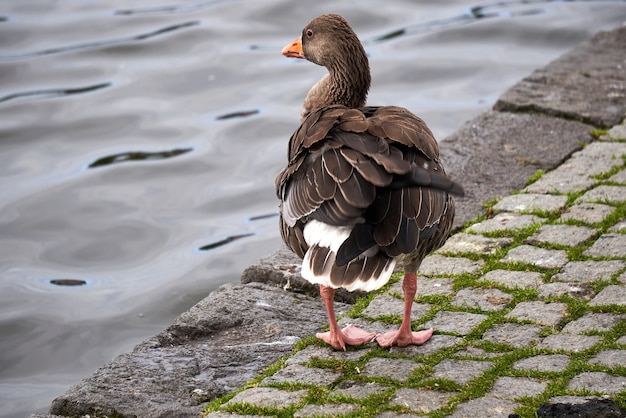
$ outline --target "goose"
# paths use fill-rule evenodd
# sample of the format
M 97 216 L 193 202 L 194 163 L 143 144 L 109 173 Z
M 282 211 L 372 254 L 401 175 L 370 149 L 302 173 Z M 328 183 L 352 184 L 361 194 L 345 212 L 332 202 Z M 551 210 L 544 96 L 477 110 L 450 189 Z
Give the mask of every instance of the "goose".
M 417 271 L 424 257 L 442 246 L 452 229 L 455 210 L 452 195 L 464 196 L 463 187 L 447 176 L 440 160 L 437 142 L 424 121 L 406 109 L 395 106 L 366 106 L 366 100 L 371 80 L 368 57 L 358 37 L 344 18 L 336 14 L 324 14 L 310 21 L 303 29 L 300 37 L 282 49 L 284 57 L 303 59 L 325 67 L 329 72 L 311 88 L 304 101 L 300 124 L 289 140 L 287 166 L 277 175 L 275 183 L 279 205 L 281 237 L 287 246 L 302 259 L 301 277 L 318 286 L 329 320 L 329 331 L 315 336 L 339 351 L 375 340 L 381 347 L 419 345 L 431 338 L 433 329 L 412 332 L 411 309 L 417 290 Z M 334 311 L 334 295 L 337 288 L 370 292 L 388 283 L 397 262 L 402 262 L 405 271 L 403 279 L 404 311 L 400 328 L 379 334 L 350 325 L 340 330 Z

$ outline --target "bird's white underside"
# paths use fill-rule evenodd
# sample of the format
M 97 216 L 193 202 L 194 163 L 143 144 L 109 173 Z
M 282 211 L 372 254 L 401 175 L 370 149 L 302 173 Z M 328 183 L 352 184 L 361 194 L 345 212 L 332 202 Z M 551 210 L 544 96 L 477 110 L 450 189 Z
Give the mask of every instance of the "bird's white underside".
M 310 248 L 316 246 L 330 248 L 332 254 L 328 256 L 333 258 L 342 244 L 349 236 L 353 227 L 340 227 L 329 225 L 319 221 L 311 220 L 305 226 L 303 232 L 305 240 Z M 395 260 L 392 260 L 379 276 L 374 277 L 370 276 L 361 278 L 344 287 L 347 291 L 355 291 L 357 290 L 369 292 L 378 289 L 387 283 L 393 272 L 395 265 Z M 321 274 L 314 274 L 311 268 L 311 249 L 305 255 L 302 264 L 302 277 L 311 283 L 316 284 L 321 284 L 328 287 L 337 288 L 338 286 L 331 284 L 330 271 L 331 266 L 334 261 L 327 263 L 323 273 Z M 372 247 L 358 257 L 361 258 L 374 255 L 379 251 L 378 247 Z

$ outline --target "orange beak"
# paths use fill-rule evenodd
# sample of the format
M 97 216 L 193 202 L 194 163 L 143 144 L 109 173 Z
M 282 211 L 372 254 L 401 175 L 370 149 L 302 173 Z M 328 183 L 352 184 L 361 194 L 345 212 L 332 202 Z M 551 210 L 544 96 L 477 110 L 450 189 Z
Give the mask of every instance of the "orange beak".
M 292 43 L 285 46 L 282 50 L 282 55 L 287 56 L 285 57 L 304 59 L 305 57 L 302 49 L 302 45 L 301 36 Z

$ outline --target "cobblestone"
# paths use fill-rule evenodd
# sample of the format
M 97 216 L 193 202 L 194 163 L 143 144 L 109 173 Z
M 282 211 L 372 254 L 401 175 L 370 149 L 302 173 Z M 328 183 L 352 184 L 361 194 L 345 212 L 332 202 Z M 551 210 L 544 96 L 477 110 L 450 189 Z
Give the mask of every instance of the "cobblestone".
M 565 371 L 570 362 L 570 360 L 568 356 L 560 354 L 555 354 L 553 355 L 541 355 L 527 358 L 516 361 L 513 365 L 513 368 L 517 370 L 525 370 L 547 372 L 560 372 Z
M 608 182 L 597 176 L 623 164 L 618 152 L 626 152 L 626 143 L 591 143 L 552 172 L 547 173 L 520 193 L 505 197 L 494 206 L 495 217 L 471 225 L 464 231 L 452 236 L 438 252 L 426 258 L 419 269 L 418 293 L 412 308 L 413 330 L 433 327 L 437 333 L 421 346 L 393 347 L 382 357 L 375 343 L 343 352 L 313 344 L 307 346 L 287 359 L 283 368 L 260 381 L 260 386 L 242 391 L 225 404 L 247 403 L 255 406 L 282 408 L 304 400 L 308 390 L 289 391 L 266 386 L 280 384 L 312 385 L 330 388 L 328 402 L 307 404 L 293 414 L 297 417 L 364 414 L 363 400 L 384 393 L 387 398 L 375 416 L 380 418 L 417 417 L 445 408 L 449 417 L 507 417 L 530 399 L 544 396 L 553 382 L 563 381 L 560 393 L 550 398 L 549 403 L 578 404 L 610 397 L 626 402 L 626 335 L 612 335 L 616 330 L 623 331 L 626 311 L 626 221 L 620 219 L 611 227 L 602 223 L 626 201 L 626 170 L 613 173 Z M 342 326 L 349 323 L 377 332 L 397 327 L 386 322 L 390 316 L 400 317 L 403 311 L 402 284 L 400 280 L 374 296 L 356 318 L 344 317 L 339 321 Z M 475 384 L 486 384 L 483 396 L 458 403 L 456 395 Z M 511 351 L 521 354 L 487 383 L 479 377 L 492 372 Z M 455 382 L 457 391 L 437 390 L 437 379 Z M 329 361 L 338 367 L 313 367 L 315 360 Z M 569 203 L 564 193 L 582 193 L 575 203 Z M 578 368 L 576 376 L 566 375 L 573 365 Z M 581 396 L 579 391 L 586 391 L 603 397 Z M 499 268 L 485 269 L 489 262 Z M 346 379 L 347 363 L 352 375 Z M 563 212 L 556 220 L 555 212 Z

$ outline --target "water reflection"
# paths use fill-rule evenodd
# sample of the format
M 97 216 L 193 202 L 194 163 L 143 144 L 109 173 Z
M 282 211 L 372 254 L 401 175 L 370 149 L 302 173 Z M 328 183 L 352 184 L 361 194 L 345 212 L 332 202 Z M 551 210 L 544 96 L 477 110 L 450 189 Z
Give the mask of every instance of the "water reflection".
M 155 152 L 143 152 L 139 151 L 131 152 L 125 152 L 99 158 L 88 166 L 89 168 L 93 168 L 117 163 L 131 161 L 155 160 L 171 158 L 192 151 L 192 148 L 183 148 L 181 149 L 177 149 Z

